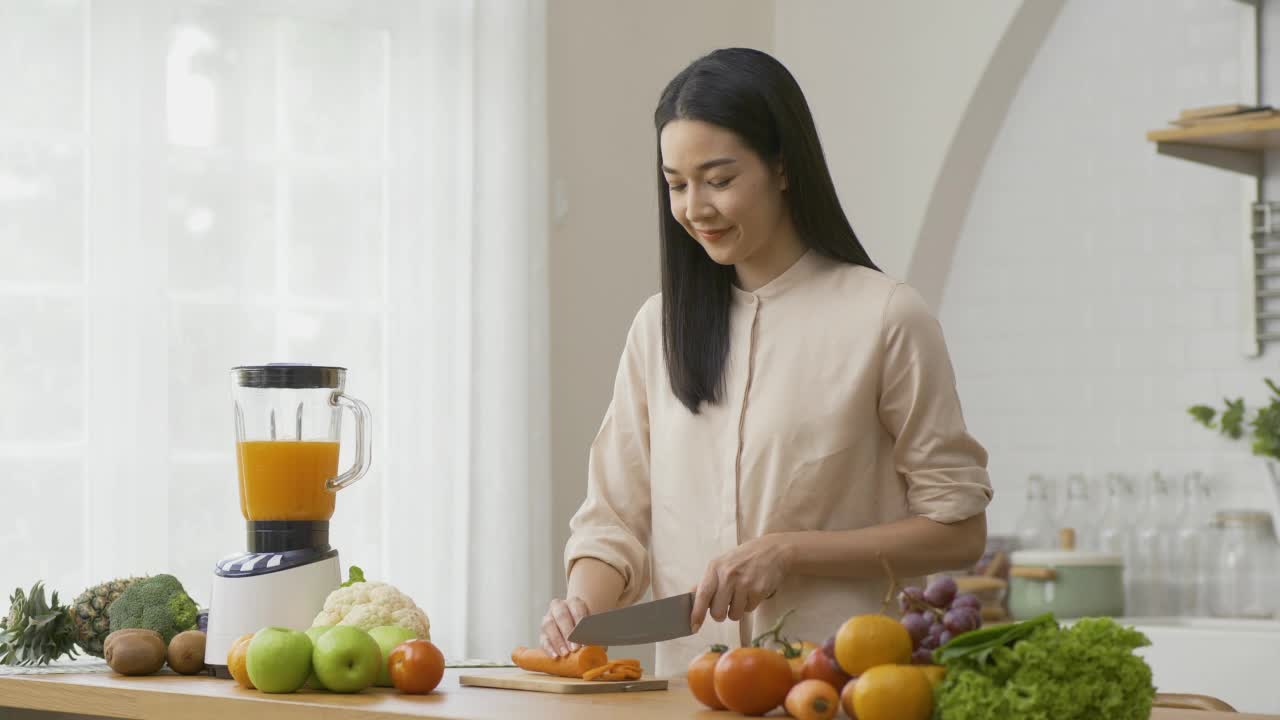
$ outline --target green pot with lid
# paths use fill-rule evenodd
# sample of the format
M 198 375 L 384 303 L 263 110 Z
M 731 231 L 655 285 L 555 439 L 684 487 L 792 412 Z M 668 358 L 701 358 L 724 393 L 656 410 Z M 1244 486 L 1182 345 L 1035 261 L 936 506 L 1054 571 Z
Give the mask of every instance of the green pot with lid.
M 1025 550 L 1012 553 L 1009 583 L 1008 606 L 1014 620 L 1026 620 L 1051 611 L 1059 619 L 1099 616 L 1121 616 L 1124 612 L 1123 558 L 1119 554 L 1073 550 Z

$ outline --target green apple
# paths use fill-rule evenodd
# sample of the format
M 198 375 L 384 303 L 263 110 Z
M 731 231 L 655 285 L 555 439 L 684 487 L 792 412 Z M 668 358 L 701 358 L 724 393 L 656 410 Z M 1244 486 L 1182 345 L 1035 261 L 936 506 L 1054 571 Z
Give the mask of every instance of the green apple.
M 308 629 L 305 633 L 314 645 L 319 638 L 321 636 L 334 626 L 329 626 L 315 626 Z M 319 679 L 315 672 L 314 673 L 314 666 L 304 686 L 305 688 L 322 690 L 326 689 Z
M 389 672 L 388 658 L 391 651 L 402 642 L 416 638 L 416 634 L 412 630 L 396 625 L 386 625 L 373 628 L 367 632 L 377 642 L 381 650 L 382 658 L 380 669 L 376 685 L 384 687 L 393 687 Z
M 365 631 L 352 626 L 338 625 L 325 632 L 316 642 L 312 655 L 312 664 L 320 682 L 330 691 L 342 693 L 358 692 L 373 685 L 377 678 L 382 661 L 382 654 L 378 643 Z
M 291 693 L 302 687 L 311 671 L 313 649 L 311 640 L 302 632 L 285 627 L 271 626 L 258 631 L 250 642 L 246 654 L 246 668 L 250 680 L 257 689 L 267 693 Z

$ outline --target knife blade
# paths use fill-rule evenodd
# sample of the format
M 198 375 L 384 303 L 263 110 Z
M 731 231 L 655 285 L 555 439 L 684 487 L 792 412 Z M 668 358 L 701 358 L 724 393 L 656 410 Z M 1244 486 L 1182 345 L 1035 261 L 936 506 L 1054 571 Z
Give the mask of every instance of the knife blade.
M 694 597 L 694 593 L 686 593 L 589 616 L 582 619 L 568 637 L 568 641 L 584 645 L 632 645 L 652 643 L 693 635 L 690 621 Z

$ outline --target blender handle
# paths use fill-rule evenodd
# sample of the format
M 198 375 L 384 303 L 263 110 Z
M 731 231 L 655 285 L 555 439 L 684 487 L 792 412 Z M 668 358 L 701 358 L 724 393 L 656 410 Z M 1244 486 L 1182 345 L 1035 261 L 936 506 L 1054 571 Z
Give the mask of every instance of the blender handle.
M 345 472 L 326 481 L 326 489 L 336 491 L 348 486 L 362 477 L 369 470 L 371 459 L 371 449 L 370 442 L 371 420 L 369 409 L 361 400 L 335 390 L 331 397 L 331 404 L 351 410 L 355 419 L 356 440 L 355 457 L 352 467 Z

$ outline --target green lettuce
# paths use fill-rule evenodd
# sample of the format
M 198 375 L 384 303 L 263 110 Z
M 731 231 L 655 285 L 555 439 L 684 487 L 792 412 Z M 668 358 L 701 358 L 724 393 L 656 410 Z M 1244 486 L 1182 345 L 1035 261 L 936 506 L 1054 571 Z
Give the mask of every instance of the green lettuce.
M 1009 644 L 992 648 L 989 652 L 955 655 L 945 660 L 946 677 L 938 692 L 936 717 L 942 720 L 1002 720 L 1015 717 L 1024 720 L 1062 720 L 1106 718 L 1110 720 L 1148 720 L 1155 691 L 1149 665 L 1132 651 L 1151 644 L 1146 636 L 1131 628 L 1124 628 L 1109 618 L 1086 618 L 1065 629 L 1052 622 L 1040 622 L 1030 634 Z

